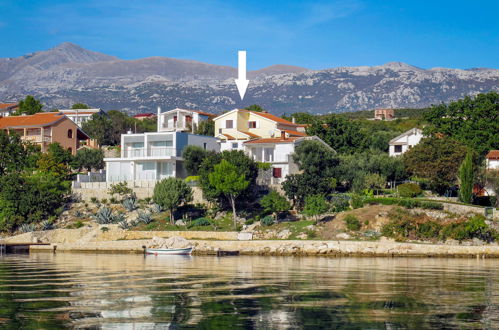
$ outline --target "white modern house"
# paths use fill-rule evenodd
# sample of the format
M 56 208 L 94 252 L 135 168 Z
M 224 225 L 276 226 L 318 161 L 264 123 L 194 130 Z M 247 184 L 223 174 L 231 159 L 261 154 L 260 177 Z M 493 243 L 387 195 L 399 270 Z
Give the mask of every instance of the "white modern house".
M 163 127 L 160 123 L 160 116 L 158 116 L 158 132 L 150 132 L 138 134 L 122 134 L 121 139 L 121 149 L 119 158 L 105 158 L 106 168 L 106 182 L 119 182 L 123 181 L 142 182 L 154 182 L 169 177 L 185 177 L 186 175 L 183 165 L 182 151 L 186 146 L 191 145 L 198 146 L 206 150 L 219 152 L 219 145 L 216 137 L 197 135 L 182 131 L 181 127 L 174 131 L 162 131 Z
M 92 109 L 66 109 L 60 110 L 58 111 L 62 113 L 65 115 L 75 123 L 81 128 L 83 124 L 84 123 L 90 120 L 94 114 L 102 114 L 106 113 L 101 109 L 99 108 L 96 108 Z
M 419 143 L 423 136 L 422 130 L 417 128 L 413 128 L 389 141 L 389 156 L 397 156 L 402 154 Z
M 198 110 L 192 110 L 182 109 L 178 108 L 161 113 L 160 107 L 157 112 L 158 122 L 158 132 L 170 132 L 177 131 L 194 132 L 201 122 L 209 119 L 213 119 L 216 115 L 202 111 Z

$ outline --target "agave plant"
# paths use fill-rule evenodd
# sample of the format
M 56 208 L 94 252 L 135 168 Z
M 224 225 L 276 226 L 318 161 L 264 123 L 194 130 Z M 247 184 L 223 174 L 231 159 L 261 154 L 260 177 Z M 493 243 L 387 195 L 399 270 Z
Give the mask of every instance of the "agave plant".
M 52 230 L 54 227 L 53 223 L 51 221 L 47 220 L 46 220 L 42 222 L 41 222 L 40 226 L 41 230 Z
M 27 223 L 20 225 L 20 230 L 22 233 L 26 233 L 35 231 L 35 227 L 34 224 L 25 224 Z
M 137 219 L 136 217 L 137 222 L 141 222 L 145 224 L 148 224 L 152 222 L 153 220 L 150 213 L 144 212 L 140 212 L 139 210 L 138 214 Z
M 122 204 L 124 208 L 128 210 L 129 212 L 134 211 L 137 207 L 137 199 L 133 195 L 123 200 Z
M 160 213 L 162 210 L 161 206 L 158 204 L 155 203 L 151 205 L 150 210 L 153 213 Z
M 98 224 L 109 224 L 114 222 L 114 217 L 110 208 L 103 206 L 105 207 L 101 207 L 94 216 Z
M 127 230 L 131 227 L 130 226 L 126 220 L 123 220 L 118 223 L 119 228 L 124 229 L 122 230 Z
M 125 215 L 123 213 L 119 213 L 115 215 L 112 215 L 112 222 L 110 222 L 115 224 L 118 223 L 125 221 Z

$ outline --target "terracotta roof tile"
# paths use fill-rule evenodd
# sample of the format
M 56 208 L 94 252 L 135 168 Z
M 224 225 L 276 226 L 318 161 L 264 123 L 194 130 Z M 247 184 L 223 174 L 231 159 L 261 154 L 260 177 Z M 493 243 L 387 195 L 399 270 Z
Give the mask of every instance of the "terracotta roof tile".
M 10 108 L 17 108 L 19 106 L 18 103 L 0 103 L 0 110 L 2 110 Z
M 307 136 L 307 134 L 306 133 L 292 130 L 282 130 L 284 131 L 290 135 L 299 136 Z
M 48 112 L 46 113 L 39 113 L 34 115 L 18 116 L 12 116 L 0 118 L 0 129 L 20 127 L 43 126 L 48 126 L 66 117 L 63 114 L 58 112 Z
M 262 144 L 267 143 L 271 144 L 282 143 L 290 143 L 295 141 L 299 137 L 290 137 L 285 139 L 279 138 L 265 138 L 253 140 L 245 142 L 245 144 Z
M 259 112 L 242 109 L 239 110 L 255 114 L 256 115 L 269 119 L 278 123 L 293 126 L 298 126 L 298 125 L 289 121 L 271 114 L 267 112 Z
M 239 131 L 242 132 L 244 134 L 245 134 L 253 138 L 261 138 L 261 136 L 257 135 L 256 134 L 245 131 Z
M 486 156 L 487 159 L 490 159 L 499 160 L 499 150 L 491 150 Z

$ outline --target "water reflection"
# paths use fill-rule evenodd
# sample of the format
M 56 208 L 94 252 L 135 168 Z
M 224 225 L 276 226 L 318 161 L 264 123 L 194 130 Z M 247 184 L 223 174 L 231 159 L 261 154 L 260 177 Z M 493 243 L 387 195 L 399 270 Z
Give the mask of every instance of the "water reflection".
M 364 329 L 409 328 L 495 328 L 499 323 L 499 260 L 453 259 L 331 258 L 255 257 L 205 257 L 68 254 L 33 254 L 29 256 L 7 256 L 0 260 L 0 326 L 7 328 L 59 328 L 64 327 L 114 329 L 218 328 L 269 328 L 276 329 L 299 328 L 328 328 L 343 327 Z

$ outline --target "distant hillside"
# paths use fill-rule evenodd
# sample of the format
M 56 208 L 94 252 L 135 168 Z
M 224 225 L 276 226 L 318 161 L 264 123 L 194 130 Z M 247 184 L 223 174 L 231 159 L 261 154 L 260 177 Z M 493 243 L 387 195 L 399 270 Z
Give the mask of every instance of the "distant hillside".
M 234 81 L 237 75 L 237 68 L 162 57 L 153 57 L 135 60 L 122 60 L 115 57 L 90 51 L 70 43 L 63 43 L 55 48 L 30 54 L 17 58 L 0 58 L 0 101 L 15 101 L 30 93 L 39 98 L 50 108 L 65 108 L 76 102 L 81 102 L 105 109 L 122 109 L 132 114 L 154 111 L 157 105 L 167 109 L 177 107 L 196 108 L 216 112 L 257 103 L 276 114 L 299 112 L 322 113 L 366 110 L 378 107 L 413 108 L 423 108 L 433 104 L 454 100 L 465 96 L 493 90 L 499 91 L 499 70 L 482 68 L 468 70 L 436 68 L 426 70 L 402 63 L 395 62 L 373 67 L 343 67 L 321 70 L 315 70 L 285 65 L 276 65 L 248 73 L 250 83 L 244 101 L 240 101 Z

